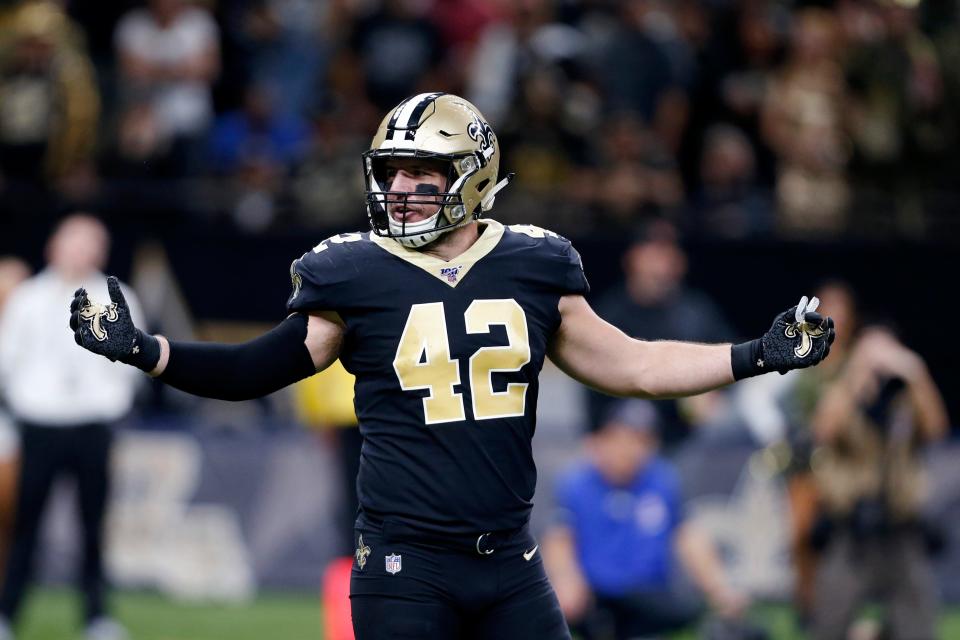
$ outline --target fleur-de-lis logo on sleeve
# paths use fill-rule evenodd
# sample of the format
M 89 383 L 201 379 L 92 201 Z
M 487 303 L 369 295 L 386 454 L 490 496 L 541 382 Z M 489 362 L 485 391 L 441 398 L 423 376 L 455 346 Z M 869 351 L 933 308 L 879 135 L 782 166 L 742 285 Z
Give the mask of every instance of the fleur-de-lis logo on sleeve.
M 290 299 L 292 300 L 296 299 L 300 292 L 302 287 L 302 277 L 297 271 L 297 260 L 295 260 L 291 263 L 290 270 L 290 275 L 292 287 L 293 290 Z

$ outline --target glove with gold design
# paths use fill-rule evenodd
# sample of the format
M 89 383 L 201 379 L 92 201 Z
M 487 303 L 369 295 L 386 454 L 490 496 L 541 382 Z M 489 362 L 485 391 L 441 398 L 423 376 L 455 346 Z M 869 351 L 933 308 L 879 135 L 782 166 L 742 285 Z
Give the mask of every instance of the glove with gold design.
M 149 372 L 155 368 L 160 358 L 160 345 L 158 340 L 136 328 L 133 323 L 128 306 L 116 277 L 111 275 L 106 279 L 111 303 L 107 305 L 98 304 L 90 300 L 85 289 L 81 288 L 76 291 L 70 306 L 70 327 L 73 331 L 77 344 L 92 352 L 106 357 L 112 361 L 120 361 Z
M 817 364 L 827 357 L 835 337 L 835 330 L 832 318 L 823 316 L 816 312 L 820 301 L 815 297 L 809 301 L 804 295 L 798 305 L 780 314 L 775 320 L 771 328 L 761 338 L 732 346 L 731 359 L 735 380 L 775 371 L 783 374 L 790 370 L 809 367 Z

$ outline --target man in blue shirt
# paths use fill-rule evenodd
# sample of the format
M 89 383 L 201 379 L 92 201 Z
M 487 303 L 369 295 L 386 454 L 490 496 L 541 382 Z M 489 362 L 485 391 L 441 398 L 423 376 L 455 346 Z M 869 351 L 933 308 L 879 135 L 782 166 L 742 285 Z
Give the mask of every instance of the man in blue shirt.
M 650 401 L 627 400 L 614 405 L 598 432 L 589 439 L 589 458 L 566 473 L 558 484 L 559 523 L 544 540 L 544 557 L 562 608 L 569 622 L 589 638 L 625 638 L 660 633 L 689 625 L 703 613 L 703 603 L 695 594 L 676 591 L 677 559 L 716 613 L 725 617 L 738 617 L 747 606 L 747 598 L 729 585 L 710 537 L 685 518 L 679 479 L 671 464 L 657 456 L 657 413 Z

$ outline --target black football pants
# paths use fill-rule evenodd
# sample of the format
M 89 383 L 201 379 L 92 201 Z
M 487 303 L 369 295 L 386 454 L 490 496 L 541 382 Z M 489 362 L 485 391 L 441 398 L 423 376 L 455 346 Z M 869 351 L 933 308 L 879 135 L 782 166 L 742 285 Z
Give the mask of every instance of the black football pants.
M 102 555 L 103 523 L 109 485 L 108 466 L 112 433 L 105 424 L 62 427 L 21 424 L 21 462 L 13 538 L 0 598 L 0 614 L 10 620 L 15 620 L 31 576 L 40 523 L 54 482 L 61 475 L 71 475 L 75 480 L 83 534 L 79 579 L 84 598 L 85 616 L 87 622 L 104 614 L 104 596 L 105 586 Z
M 453 545 L 441 540 L 417 538 L 399 530 L 388 521 L 381 526 L 365 526 L 354 533 L 363 558 L 363 568 L 355 557 L 351 580 L 351 609 L 356 640 L 428 639 L 433 640 L 569 640 L 570 635 L 556 597 L 546 576 L 537 543 L 525 527 L 491 544 L 481 541 L 483 551 L 494 551 L 488 554 L 479 553 L 472 539 Z

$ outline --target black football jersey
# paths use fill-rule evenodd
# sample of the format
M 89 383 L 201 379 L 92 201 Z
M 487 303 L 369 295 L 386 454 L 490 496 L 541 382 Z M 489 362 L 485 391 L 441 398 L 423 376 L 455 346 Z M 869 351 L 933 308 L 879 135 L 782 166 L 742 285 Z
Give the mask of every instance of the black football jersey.
M 470 533 L 517 528 L 528 521 L 536 480 L 531 441 L 534 434 L 539 375 L 549 341 L 560 324 L 559 297 L 589 291 L 579 256 L 567 240 L 535 226 L 508 226 L 483 220 L 481 237 L 467 252 L 448 262 L 367 232 L 342 234 L 325 240 L 290 266 L 294 289 L 287 304 L 290 311 L 336 311 L 347 325 L 339 359 L 355 377 L 355 407 L 364 441 L 357 484 L 361 512 L 380 519 L 388 518 L 437 533 Z

